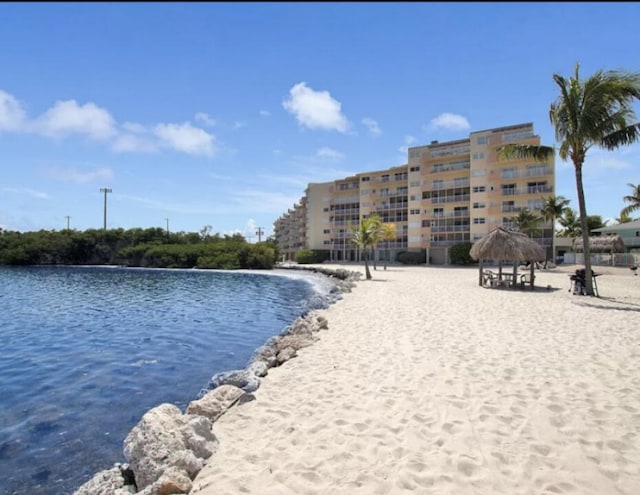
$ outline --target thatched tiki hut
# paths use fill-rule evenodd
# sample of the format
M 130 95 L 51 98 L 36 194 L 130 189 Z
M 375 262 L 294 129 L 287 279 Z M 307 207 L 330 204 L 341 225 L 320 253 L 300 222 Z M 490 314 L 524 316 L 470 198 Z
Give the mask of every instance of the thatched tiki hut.
M 593 253 L 624 253 L 626 250 L 624 242 L 620 235 L 606 235 L 602 236 L 597 236 L 589 237 L 589 241 L 590 251 Z M 573 247 L 574 251 L 579 252 L 583 252 L 584 248 L 582 236 L 573 240 Z
M 470 256 L 474 259 L 479 261 L 480 268 L 479 275 L 479 285 L 482 285 L 483 273 L 483 260 L 495 260 L 499 261 L 500 271 L 500 279 L 502 276 L 502 261 L 513 261 L 513 277 L 512 286 L 516 289 L 517 270 L 519 262 L 530 262 L 530 274 L 531 288 L 533 289 L 535 262 L 545 260 L 546 254 L 544 248 L 523 233 L 514 231 L 509 231 L 502 227 L 498 227 L 474 243 L 470 250 Z

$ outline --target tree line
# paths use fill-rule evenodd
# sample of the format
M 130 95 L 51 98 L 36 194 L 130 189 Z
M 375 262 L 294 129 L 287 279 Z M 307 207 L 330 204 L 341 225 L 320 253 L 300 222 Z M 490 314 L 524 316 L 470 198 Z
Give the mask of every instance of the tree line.
M 109 229 L 105 230 L 89 229 L 84 231 L 70 230 L 45 230 L 26 232 L 9 231 L 0 228 L 0 265 L 115 265 L 132 267 L 184 268 L 233 269 L 272 269 L 279 255 L 277 245 L 272 238 L 252 245 L 240 234 L 226 235 L 212 234 L 206 227 L 198 233 L 190 232 L 170 233 L 161 228 Z

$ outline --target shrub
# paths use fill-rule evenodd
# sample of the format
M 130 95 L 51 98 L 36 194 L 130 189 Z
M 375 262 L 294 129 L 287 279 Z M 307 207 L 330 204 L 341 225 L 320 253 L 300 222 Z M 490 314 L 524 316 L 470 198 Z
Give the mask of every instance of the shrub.
M 472 242 L 463 242 L 452 246 L 449 251 L 450 260 L 451 264 L 466 265 L 475 263 L 469 253 L 472 246 Z
M 306 264 L 321 263 L 329 258 L 329 251 L 325 250 L 316 250 L 302 249 L 296 252 L 296 262 L 300 264 Z
M 426 263 L 425 262 L 426 257 L 426 253 L 425 249 L 420 251 L 414 251 L 400 252 L 397 257 L 398 261 L 401 263 L 409 265 L 417 265 Z

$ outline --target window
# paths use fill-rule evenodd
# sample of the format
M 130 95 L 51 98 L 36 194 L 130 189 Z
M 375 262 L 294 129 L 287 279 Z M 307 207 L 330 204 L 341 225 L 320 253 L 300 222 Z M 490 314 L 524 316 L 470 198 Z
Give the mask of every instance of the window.
M 388 182 L 389 180 L 389 176 L 387 173 L 386 175 L 382 175 L 381 178 L 381 182 Z
M 329 207 L 325 207 L 324 209 L 323 207 L 323 212 L 329 212 Z
M 394 176 L 394 180 L 398 181 L 403 180 L 407 180 L 407 173 L 405 172 L 401 172 L 403 173 L 395 173 Z
M 475 170 L 471 171 L 471 176 L 474 177 L 478 177 L 485 176 L 486 174 L 486 170 L 484 169 L 478 169 L 480 170 Z
M 472 192 L 477 193 L 484 192 L 486 191 L 486 187 L 484 186 L 475 186 L 472 188 Z
M 485 159 L 485 153 L 483 152 L 479 152 L 481 153 L 473 153 L 472 158 L 472 159 L 477 160 Z
M 420 170 L 420 166 L 414 166 L 410 167 L 410 172 L 419 172 Z
M 324 229 L 323 232 L 323 234 L 330 234 L 331 232 L 331 230 L 329 229 Z
M 411 187 L 420 187 L 420 181 L 411 181 L 410 186 Z
M 473 203 L 473 208 L 476 209 L 485 208 L 485 203 L 475 202 L 477 203 Z
M 432 183 L 432 189 L 442 189 L 444 186 L 444 181 L 442 180 L 433 180 Z
M 411 209 L 410 212 L 411 215 L 419 215 L 420 213 L 420 209 Z
M 516 188 L 515 184 L 505 184 L 507 185 L 502 185 L 502 195 L 515 195 L 516 193 Z
M 481 217 L 477 218 L 474 218 L 473 221 L 474 224 L 485 224 L 485 218 Z
M 454 187 L 463 187 L 469 185 L 469 182 L 467 178 L 454 178 Z
M 409 153 L 409 157 L 412 158 L 419 158 L 421 154 L 420 151 L 414 150 L 410 150 Z
M 368 177 L 362 177 L 361 180 L 363 182 L 369 181 L 370 179 L 370 177 L 366 176 Z
M 508 179 L 517 178 L 517 173 L 516 168 L 504 168 L 506 169 L 502 169 L 502 179 Z
M 480 145 L 484 145 L 488 144 L 488 136 L 477 137 L 477 144 Z

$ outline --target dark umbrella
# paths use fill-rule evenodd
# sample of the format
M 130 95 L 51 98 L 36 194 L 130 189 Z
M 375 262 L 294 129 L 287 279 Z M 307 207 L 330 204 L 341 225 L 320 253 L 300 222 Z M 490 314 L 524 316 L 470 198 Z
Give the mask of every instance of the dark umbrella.
M 500 264 L 504 261 L 514 261 L 513 278 L 513 286 L 516 286 L 515 282 L 517 275 L 517 270 L 518 262 L 531 262 L 531 280 L 533 281 L 535 261 L 543 261 L 545 258 L 545 251 L 543 247 L 531 239 L 523 233 L 514 231 L 507 230 L 502 227 L 498 227 L 474 243 L 471 248 L 469 253 L 472 258 L 480 261 L 480 285 L 482 285 L 483 260 L 498 260 Z

